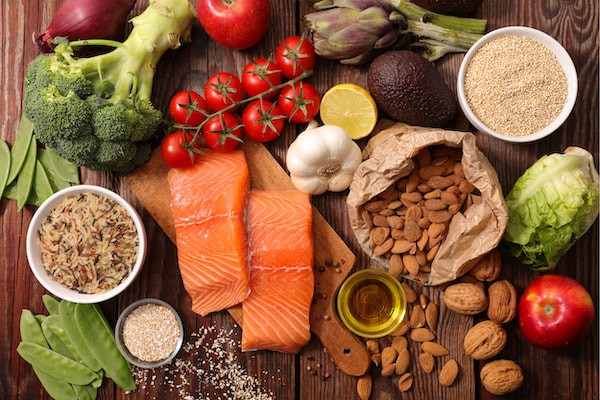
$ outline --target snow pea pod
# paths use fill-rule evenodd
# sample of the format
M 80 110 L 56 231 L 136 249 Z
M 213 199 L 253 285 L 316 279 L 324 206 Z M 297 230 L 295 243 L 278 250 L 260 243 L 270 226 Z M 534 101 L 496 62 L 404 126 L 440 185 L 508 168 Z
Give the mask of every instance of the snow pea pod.
M 47 318 L 44 318 L 41 323 L 41 327 L 47 342 L 52 350 L 59 353 L 64 356 L 74 360 L 76 360 L 75 357 L 68 347 L 61 339 L 58 335 L 57 336 L 47 322 Z
M 37 147 L 35 140 L 30 145 L 27 152 L 26 157 L 20 171 L 19 172 L 17 182 L 17 208 L 20 212 L 28 200 L 32 188 L 36 165 Z
M 42 296 L 42 300 L 46 309 L 50 315 L 54 315 L 59 313 L 59 301 L 51 295 L 45 294 Z
M 86 385 L 98 378 L 99 375 L 83 364 L 66 357 L 61 354 L 50 349 L 31 342 L 22 342 L 17 346 L 17 351 L 23 359 L 33 366 L 58 379 L 72 384 L 81 385 Z
M 37 367 L 32 365 L 33 370 L 42 385 L 51 397 L 57 400 L 77 400 L 78 398 L 72 386 L 68 383 L 62 380 L 56 378 L 48 374 Z M 41 346 L 49 346 L 46 340 L 41 327 L 35 315 L 28 310 L 23 310 L 21 315 L 20 324 L 21 339 L 24 341 L 37 344 Z
M 57 177 L 66 182 L 77 184 L 80 184 L 79 171 L 78 167 L 74 164 L 65 159 L 58 155 L 55 151 L 48 147 L 46 151 L 48 158 L 53 167 L 53 169 L 56 173 Z
M 16 179 L 28 155 L 29 148 L 33 145 L 35 148 L 35 141 L 33 134 L 34 125 L 30 120 L 23 115 L 11 150 L 11 161 L 10 168 L 6 185 L 8 185 Z
M 95 400 L 97 397 L 97 389 L 90 384 L 88 385 L 84 385 L 82 386 L 78 385 L 74 385 L 73 387 L 77 396 L 77 400 Z
M 114 336 L 114 332 L 106 320 L 101 310 L 97 305 L 76 303 L 75 308 L 75 320 L 79 328 L 81 335 L 102 367 L 107 377 L 111 378 L 116 384 L 124 390 L 134 390 L 136 385 L 132 375 L 130 365 L 123 357 L 117 347 Z
M 59 309 L 60 318 L 64 329 L 76 350 L 76 353 L 81 357 L 84 364 L 94 371 L 99 371 L 102 367 L 84 340 L 83 336 L 79 329 L 78 325 L 75 318 L 75 303 L 64 300 L 60 302 Z M 92 330 L 91 326 L 90 328 L 85 328 L 84 331 Z M 93 343 L 92 347 L 96 345 Z
M 51 159 L 50 152 L 51 151 L 48 147 L 44 149 L 38 149 L 38 159 L 44 167 L 51 185 L 54 191 L 57 191 L 71 186 L 71 183 L 60 178 L 58 172 Z
M 46 317 L 44 323 L 51 332 L 56 336 L 62 341 L 72 355 L 74 360 L 84 363 L 82 357 L 78 354 L 76 349 L 66 332 L 62 324 L 61 320 L 60 315 L 53 314 Z
M 46 171 L 39 159 L 36 162 L 36 163 L 32 185 L 28 199 L 27 203 L 32 205 L 39 206 L 55 192 L 50 182 Z
M 5 141 L 0 139 L 0 198 L 7 184 L 10 166 L 11 165 L 10 152 L 8 145 Z

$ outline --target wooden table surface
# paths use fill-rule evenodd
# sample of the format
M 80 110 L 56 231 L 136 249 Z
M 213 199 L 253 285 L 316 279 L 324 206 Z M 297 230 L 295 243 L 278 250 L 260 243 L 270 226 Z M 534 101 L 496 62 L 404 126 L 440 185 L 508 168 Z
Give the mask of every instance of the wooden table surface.
M 140 382 L 138 391 L 126 395 L 107 379 L 99 392 L 99 399 L 312 399 L 356 398 L 356 379 L 337 370 L 326 350 L 315 337 L 297 356 L 265 351 L 242 353 L 240 349 L 241 329 L 226 311 L 202 317 L 193 314 L 178 271 L 176 249 L 120 176 L 107 173 L 91 173 L 82 171 L 83 182 L 97 184 L 115 190 L 134 203 L 143 216 L 151 243 L 146 265 L 133 286 L 115 299 L 100 305 L 113 324 L 119 312 L 138 297 L 160 297 L 175 306 L 185 320 L 186 344 L 178 362 L 166 368 L 135 374 Z M 569 145 L 577 145 L 592 151 L 597 164 L 599 131 L 598 108 L 598 1 L 485 0 L 474 16 L 488 18 L 488 29 L 511 25 L 526 25 L 545 31 L 563 44 L 573 59 L 579 75 L 579 95 L 572 115 L 560 129 L 548 138 L 532 144 L 509 144 L 477 134 L 477 144 L 496 168 L 506 194 L 518 176 L 541 155 L 553 151 L 561 151 Z M 20 339 L 18 322 L 22 308 L 43 313 L 41 297 L 44 292 L 31 273 L 25 255 L 25 233 L 35 209 L 29 206 L 19 213 L 14 201 L 0 201 L 0 288 L 0 326 L 4 327 L 0 340 L 0 399 L 48 399 L 29 366 L 15 352 Z M 272 20 L 267 34 L 257 46 L 245 51 L 231 51 L 213 43 L 196 23 L 193 32 L 193 42 L 174 52 L 168 52 L 158 66 L 153 97 L 156 106 L 165 112 L 170 95 L 184 88 L 201 91 L 208 75 L 221 70 L 239 73 L 250 58 L 268 55 L 283 38 L 302 32 L 301 18 L 311 8 L 307 2 L 273 0 Z M 505 399 L 598 399 L 598 323 L 582 342 L 570 349 L 552 352 L 536 349 L 525 342 L 515 321 L 506 326 L 509 337 L 507 346 L 499 356 L 515 360 L 523 367 L 525 378 L 523 386 Z M 0 62 L 0 137 L 12 144 L 21 112 L 23 74 L 28 62 L 38 54 L 30 35 L 49 24 L 59 0 L 2 1 L 0 8 Z M 462 339 L 474 318 L 460 317 L 442 307 L 438 336 L 462 366 L 459 380 L 448 389 L 437 384 L 436 372 L 427 375 L 414 364 L 415 382 L 412 390 L 401 395 L 396 386 L 397 378 L 382 378 L 377 368 L 370 369 L 374 382 L 372 399 L 493 399 L 482 387 L 477 374 L 482 365 L 467 358 L 462 349 Z M 574 277 L 590 291 L 598 307 L 598 222 L 592 228 L 560 262 L 555 272 Z M 357 268 L 369 267 L 369 260 L 361 251 L 348 224 L 345 202 L 346 193 L 314 196 L 312 202 L 357 256 Z M 336 83 L 350 82 L 366 86 L 366 67 L 345 67 L 331 61 L 319 60 L 311 80 L 322 93 Z M 536 275 L 510 258 L 504 258 L 502 276 L 513 281 L 520 293 Z M 456 73 L 463 55 L 451 55 L 436 63 L 451 89 L 455 90 Z M 280 163 L 296 133 L 296 128 L 289 127 L 282 138 L 267 147 Z M 439 290 L 425 287 L 422 291 L 439 304 Z M 462 130 L 473 130 L 462 116 L 453 128 Z M 147 1 L 139 0 L 132 13 L 138 14 Z M 414 357 L 418 348 L 411 344 Z

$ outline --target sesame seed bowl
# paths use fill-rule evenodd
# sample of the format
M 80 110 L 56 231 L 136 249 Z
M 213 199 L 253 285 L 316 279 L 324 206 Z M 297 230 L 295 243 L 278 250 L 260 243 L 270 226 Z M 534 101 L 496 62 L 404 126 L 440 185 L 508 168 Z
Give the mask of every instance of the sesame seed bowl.
M 120 315 L 115 326 L 115 338 L 117 346 L 124 358 L 137 367 L 149 369 L 156 368 L 169 363 L 175 358 L 182 346 L 184 338 L 184 328 L 182 320 L 176 310 L 169 304 L 159 299 L 153 298 L 146 298 L 131 303 Z
M 28 228 L 26 242 L 26 249 L 29 265 L 35 277 L 44 288 L 59 298 L 78 303 L 99 303 L 115 297 L 126 289 L 136 278 L 145 263 L 147 248 L 145 227 L 141 218 L 134 207 L 116 193 L 103 187 L 92 185 L 76 185 L 61 190 L 50 197 L 37 209 Z
M 467 119 L 477 130 L 491 136 L 505 141 L 521 143 L 537 141 L 553 133 L 563 124 L 570 114 L 577 98 L 578 82 L 576 69 L 568 53 L 554 38 L 539 30 L 523 26 L 511 26 L 493 30 L 485 35 L 474 44 L 465 55 L 458 72 L 457 83 L 457 93 L 460 106 Z

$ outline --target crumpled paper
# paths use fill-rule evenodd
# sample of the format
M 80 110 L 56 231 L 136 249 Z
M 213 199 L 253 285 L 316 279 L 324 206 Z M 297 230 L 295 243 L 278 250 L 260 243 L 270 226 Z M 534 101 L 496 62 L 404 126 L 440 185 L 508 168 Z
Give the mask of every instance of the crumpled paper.
M 496 171 L 482 152 L 477 148 L 475 135 L 469 132 L 453 131 L 431 128 L 418 127 L 400 123 L 384 122 L 381 126 L 382 130 L 370 139 L 363 151 L 363 161 L 355 172 L 347 199 L 347 204 L 350 222 L 354 232 L 364 251 L 389 269 L 389 262 L 385 257 L 379 256 L 375 257 L 369 245 L 369 228 L 361 217 L 362 206 L 401 178 L 407 176 L 415 168 L 411 160 L 422 148 L 437 145 L 463 148 L 462 164 L 466 179 L 478 189 L 481 195 L 473 197 L 473 204 L 463 213 L 456 214 L 450 223 L 446 237 L 433 261 L 426 285 L 437 285 L 454 280 L 468 272 L 482 256 L 497 247 L 504 233 L 508 219 L 508 213 L 500 183 Z

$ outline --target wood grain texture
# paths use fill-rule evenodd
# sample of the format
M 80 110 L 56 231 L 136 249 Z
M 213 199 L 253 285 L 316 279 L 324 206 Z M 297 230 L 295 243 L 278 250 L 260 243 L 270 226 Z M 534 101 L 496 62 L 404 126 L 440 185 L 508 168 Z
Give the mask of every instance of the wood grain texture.
M 572 115 L 558 131 L 546 139 L 527 145 L 513 145 L 477 134 L 477 143 L 496 169 L 506 194 L 524 170 L 543 154 L 562 150 L 569 145 L 578 145 L 592 152 L 597 164 L 599 156 L 598 46 L 599 1 L 581 0 L 503 0 L 485 0 L 474 16 L 487 18 L 489 30 L 508 25 L 528 25 L 547 32 L 564 45 L 575 63 L 579 76 L 579 95 Z M 4 289 L 0 295 L 0 322 L 5 328 L 0 338 L 0 399 L 48 399 L 29 366 L 20 359 L 15 350 L 20 339 L 18 322 L 22 308 L 43 313 L 41 298 L 44 291 L 31 274 L 25 256 L 25 234 L 35 208 L 27 207 L 17 214 L 15 202 L 2 199 L 0 203 L 0 284 Z M 177 268 L 177 251 L 169 238 L 136 197 L 121 177 L 112 174 L 83 172 L 83 182 L 105 186 L 120 193 L 137 207 L 144 219 L 151 243 L 149 256 L 143 272 L 133 286 L 117 298 L 101 305 L 110 322 L 114 323 L 119 312 L 136 299 L 147 296 L 161 297 L 175 306 L 185 320 L 186 340 L 191 340 L 205 328 L 215 327 L 203 340 L 214 341 L 225 331 L 241 339 L 241 329 L 227 312 L 200 317 L 193 314 Z M 272 23 L 264 39 L 256 47 L 243 51 L 229 51 L 211 41 L 196 22 L 193 32 L 193 43 L 166 54 L 158 66 L 153 96 L 155 106 L 166 113 L 170 95 L 183 88 L 201 91 L 208 76 L 221 70 L 239 73 L 249 58 L 269 55 L 282 38 L 303 32 L 301 17 L 310 10 L 310 2 L 289 0 L 273 1 Z M 524 367 L 525 382 L 522 388 L 502 399 L 598 399 L 598 323 L 594 324 L 586 338 L 572 349 L 550 352 L 534 348 L 525 343 L 516 323 L 506 325 L 509 341 L 500 356 L 513 359 Z M 273 398 L 284 400 L 351 399 L 356 398 L 356 379 L 339 371 L 319 340 L 315 337 L 297 356 L 268 352 L 243 353 L 235 346 L 227 348 L 241 368 L 256 379 Z M 23 75 L 27 64 L 37 53 L 30 34 L 47 26 L 61 0 L 27 0 L 0 2 L 0 137 L 12 145 L 21 111 Z M 373 369 L 373 400 L 420 399 L 496 399 L 481 387 L 478 372 L 483 363 L 467 360 L 462 351 L 462 336 L 476 320 L 452 314 L 442 306 L 438 336 L 461 365 L 461 376 L 451 388 L 440 388 L 435 379 L 439 365 L 430 376 L 416 370 L 414 390 L 399 395 L 395 378 L 381 378 L 378 369 Z M 598 308 L 599 227 L 597 222 L 559 263 L 556 272 L 574 277 L 590 291 Z M 329 193 L 312 199 L 313 204 L 356 256 L 357 269 L 374 266 L 361 250 L 350 228 L 345 207 L 345 193 Z M 319 59 L 315 75 L 309 79 L 322 93 L 336 83 L 349 82 L 366 85 L 366 67 L 343 66 L 335 62 Z M 125 394 L 107 379 L 99 392 L 99 399 L 179 399 L 178 391 L 163 383 L 172 378 L 166 370 L 154 371 L 155 383 L 135 393 Z M 502 277 L 513 281 L 520 294 L 537 274 L 521 266 L 512 258 L 504 257 Z M 455 91 L 455 77 L 462 55 L 456 53 L 435 63 L 451 89 Z M 282 166 L 287 148 L 301 128 L 288 127 L 281 139 L 266 146 Z M 197 398 L 228 398 L 199 379 L 193 379 L 184 387 Z M 200 366 L 210 358 L 206 353 L 185 355 L 185 361 Z M 472 129 L 462 115 L 453 128 L 467 130 Z M 137 14 L 146 6 L 148 0 L 139 0 L 131 14 Z M 439 292 L 427 287 L 429 298 L 439 301 Z

